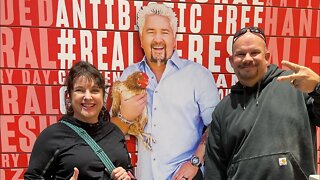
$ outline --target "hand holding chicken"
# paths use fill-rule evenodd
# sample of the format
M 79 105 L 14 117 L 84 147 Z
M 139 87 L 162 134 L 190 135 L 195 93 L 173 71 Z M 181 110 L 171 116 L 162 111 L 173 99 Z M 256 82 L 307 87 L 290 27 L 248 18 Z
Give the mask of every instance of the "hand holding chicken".
M 145 73 L 141 72 L 134 72 L 134 73 L 127 77 L 128 78 L 124 81 L 118 81 L 114 82 L 112 89 L 112 95 L 113 99 L 112 103 L 111 112 L 112 117 L 116 117 L 119 116 L 120 111 L 121 107 L 121 98 L 128 99 L 136 95 L 146 93 L 146 88 L 148 84 L 148 77 Z M 145 106 L 143 111 L 137 118 L 132 121 L 134 123 L 129 126 L 128 134 L 135 135 L 138 139 L 143 141 L 145 146 L 150 150 L 152 150 L 151 146 L 151 142 L 155 142 L 155 141 L 152 136 L 148 133 L 144 133 L 144 128 L 148 120 L 147 109 Z

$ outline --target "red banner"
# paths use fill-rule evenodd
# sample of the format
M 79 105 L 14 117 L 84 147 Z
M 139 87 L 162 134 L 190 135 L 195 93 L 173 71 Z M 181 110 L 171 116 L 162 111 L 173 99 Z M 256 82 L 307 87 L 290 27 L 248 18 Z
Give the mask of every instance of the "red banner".
M 0 0 L 0 131 L 0 179 L 23 179 L 23 174 L 28 165 L 28 160 L 34 142 L 39 133 L 49 125 L 54 123 L 65 113 L 64 104 L 64 82 L 69 68 L 76 62 L 84 60 L 92 63 L 101 71 L 109 87 L 118 79 L 123 69 L 140 60 L 143 56 L 136 24 L 136 14 L 140 8 L 151 2 L 136 0 L 79 0 L 75 1 L 63 0 Z M 177 51 L 181 57 L 197 62 L 210 70 L 218 87 L 221 99 L 230 93 L 230 87 L 238 81 L 228 60 L 231 53 L 232 37 L 236 30 L 245 26 L 258 26 L 264 29 L 267 39 L 267 45 L 271 55 L 270 63 L 280 65 L 281 60 L 287 60 L 312 68 L 315 72 L 320 73 L 320 0 L 283 0 L 277 1 L 263 0 L 167 0 L 157 2 L 164 3 L 173 8 L 178 18 Z M 127 143 L 134 166 L 138 158 L 134 136 L 127 136 Z

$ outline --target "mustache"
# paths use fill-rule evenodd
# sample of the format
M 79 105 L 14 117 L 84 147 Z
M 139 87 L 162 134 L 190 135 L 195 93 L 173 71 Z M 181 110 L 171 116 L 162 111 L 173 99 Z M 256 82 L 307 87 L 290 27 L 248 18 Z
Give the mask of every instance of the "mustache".
M 246 62 L 241 64 L 237 67 L 240 68 L 244 68 L 251 67 L 255 67 L 259 65 L 252 63 L 254 62 Z

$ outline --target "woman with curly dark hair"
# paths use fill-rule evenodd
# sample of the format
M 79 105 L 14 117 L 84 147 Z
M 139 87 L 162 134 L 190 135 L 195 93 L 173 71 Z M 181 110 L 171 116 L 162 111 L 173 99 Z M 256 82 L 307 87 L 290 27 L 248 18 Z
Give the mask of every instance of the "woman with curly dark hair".
M 80 61 L 71 68 L 66 81 L 66 85 L 67 89 L 65 99 L 67 114 L 62 117 L 59 122 L 48 127 L 41 132 L 34 145 L 30 159 L 29 167 L 24 175 L 25 179 L 97 179 L 131 179 L 127 172 L 132 170 L 132 166 L 125 142 L 124 134 L 118 127 L 110 122 L 110 117 L 105 105 L 105 80 L 97 68 L 86 62 Z M 111 160 L 111 172 L 100 159 L 94 150 L 71 126 L 77 129 L 82 129 L 86 132 Z

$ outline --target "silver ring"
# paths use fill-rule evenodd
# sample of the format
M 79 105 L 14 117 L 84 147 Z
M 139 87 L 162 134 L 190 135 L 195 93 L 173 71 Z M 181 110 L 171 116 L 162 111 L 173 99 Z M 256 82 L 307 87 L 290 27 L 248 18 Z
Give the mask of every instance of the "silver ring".
M 183 176 L 182 178 L 188 180 L 188 177 Z

